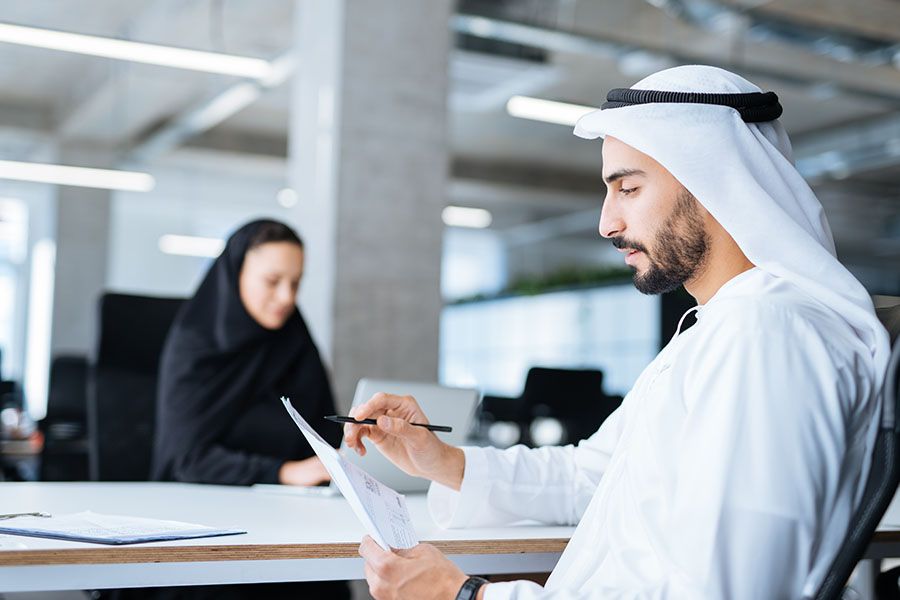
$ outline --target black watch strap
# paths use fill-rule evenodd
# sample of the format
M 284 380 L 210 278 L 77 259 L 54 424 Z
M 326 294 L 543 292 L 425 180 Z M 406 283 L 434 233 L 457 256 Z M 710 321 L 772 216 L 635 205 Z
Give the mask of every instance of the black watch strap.
M 486 584 L 489 583 L 486 579 L 474 576 L 468 578 L 464 583 L 456 596 L 455 600 L 475 600 L 479 589 Z

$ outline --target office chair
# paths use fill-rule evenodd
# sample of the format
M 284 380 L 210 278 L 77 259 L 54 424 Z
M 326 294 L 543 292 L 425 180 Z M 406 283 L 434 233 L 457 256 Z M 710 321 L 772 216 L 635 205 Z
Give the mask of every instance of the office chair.
M 99 330 L 95 360 L 89 376 L 88 393 L 88 422 L 90 437 L 90 475 L 92 480 L 107 481 L 140 481 L 149 479 L 155 423 L 156 386 L 160 355 L 167 333 L 184 300 L 107 293 L 99 301 Z
M 529 370 L 522 396 L 524 403 L 531 408 L 531 418 L 546 417 L 556 419 L 564 428 L 564 437 L 561 443 L 575 443 L 593 434 L 608 417 L 622 403 L 622 398 L 609 396 L 603 390 L 603 371 L 582 369 L 582 370 L 535 367 Z
M 900 305 L 878 310 L 878 316 L 889 330 L 893 346 L 886 375 L 881 420 L 875 443 L 872 462 L 863 497 L 859 507 L 851 519 L 846 537 L 816 595 L 816 600 L 836 600 L 841 599 L 845 585 L 856 565 L 861 559 L 895 494 L 900 483 L 900 421 L 897 417 L 900 412 L 900 391 L 897 386 L 900 375 L 900 342 L 897 338 L 900 331 Z
M 585 370 L 532 367 L 528 372 L 522 394 L 519 398 L 506 398 L 494 396 L 484 396 L 482 404 L 483 413 L 496 421 L 509 421 L 517 424 L 521 432 L 521 442 L 531 446 L 529 427 L 535 418 L 544 417 L 556 419 L 565 429 L 564 438 L 559 443 L 574 443 L 593 434 L 605 420 L 622 403 L 622 397 L 608 396 L 603 390 L 603 372 L 598 370 Z
M 39 480 L 44 481 L 82 481 L 88 478 L 87 398 L 88 359 L 84 356 L 61 355 L 54 358 L 50 367 L 49 385 L 46 417 L 37 424 L 44 435 L 44 444 L 41 455 Z

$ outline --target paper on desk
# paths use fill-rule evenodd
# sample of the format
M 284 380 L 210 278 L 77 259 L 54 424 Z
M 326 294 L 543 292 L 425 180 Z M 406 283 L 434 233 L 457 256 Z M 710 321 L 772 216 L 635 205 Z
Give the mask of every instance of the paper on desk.
M 106 544 L 129 544 L 154 541 L 166 541 L 247 533 L 243 530 L 221 529 L 183 522 L 94 513 L 89 510 L 77 513 L 53 516 L 49 518 L 28 516 L 17 517 L 9 519 L 0 524 L 0 533 L 27 536 Z
M 405 497 L 377 480 L 362 469 L 347 461 L 319 435 L 292 406 L 289 399 L 282 397 L 281 399 L 288 413 L 321 460 L 339 489 L 372 538 L 385 549 L 414 547 L 418 542 L 405 502 Z

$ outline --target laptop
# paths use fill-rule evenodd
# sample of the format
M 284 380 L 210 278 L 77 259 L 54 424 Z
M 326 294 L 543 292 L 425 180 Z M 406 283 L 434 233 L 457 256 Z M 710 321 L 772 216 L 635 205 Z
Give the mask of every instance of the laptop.
M 455 446 L 464 445 L 473 422 L 479 395 L 476 389 L 446 387 L 433 383 L 429 383 L 363 378 L 357 384 L 352 406 L 363 404 L 378 392 L 413 396 L 432 424 L 452 426 L 452 433 L 435 433 L 444 441 Z M 430 484 L 428 480 L 407 475 L 382 455 L 368 438 L 363 438 L 368 451 L 365 456 L 360 456 L 342 441 L 340 451 L 344 458 L 360 467 L 384 484 L 401 493 L 425 492 Z M 332 496 L 341 494 L 332 482 L 329 486 L 301 486 L 256 484 L 252 487 L 260 491 L 292 495 L 317 496 Z M 315 427 L 338 427 L 335 423 L 310 423 Z

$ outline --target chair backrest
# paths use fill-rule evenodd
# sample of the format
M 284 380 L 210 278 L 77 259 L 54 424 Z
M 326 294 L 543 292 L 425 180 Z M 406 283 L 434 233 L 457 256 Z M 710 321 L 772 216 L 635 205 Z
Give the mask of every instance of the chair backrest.
M 53 358 L 50 367 L 47 409 L 45 420 L 49 422 L 64 421 L 85 424 L 87 416 L 87 403 L 86 398 L 88 361 L 85 356 L 61 355 Z
M 594 433 L 611 413 L 621 404 L 622 398 L 609 396 L 603 391 L 603 371 L 588 369 L 564 369 L 540 367 L 534 367 L 529 370 L 522 395 L 523 404 L 531 413 L 531 417 L 553 417 L 564 425 L 567 435 L 564 442 L 575 442 Z
M 551 406 L 555 415 L 566 416 L 583 411 L 585 403 L 590 403 L 603 396 L 603 372 L 598 370 L 532 367 L 528 372 L 522 394 L 523 399 L 529 407 Z
M 99 301 L 99 327 L 96 357 L 90 373 L 88 391 L 88 417 L 90 444 L 90 479 L 104 481 L 140 481 L 149 479 L 155 422 L 156 386 L 160 354 L 168 331 L 182 303 L 182 299 L 152 297 L 107 293 Z
M 38 478 L 42 481 L 81 481 L 89 479 L 87 431 L 87 397 L 88 361 L 87 356 L 60 355 L 53 358 L 50 367 L 48 396 L 46 417 L 37 424 L 44 435 Z
M 857 563 L 861 560 L 900 483 L 900 421 L 896 418 L 900 411 L 900 391 L 897 386 L 900 375 L 900 343 L 897 339 L 900 332 L 900 305 L 879 311 L 879 317 L 886 326 L 891 336 L 893 348 L 886 375 L 881 420 L 875 443 L 872 461 L 863 496 L 859 507 L 851 519 L 846 537 L 820 587 L 815 600 L 838 600 L 842 595 L 844 587 Z

